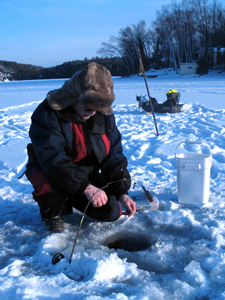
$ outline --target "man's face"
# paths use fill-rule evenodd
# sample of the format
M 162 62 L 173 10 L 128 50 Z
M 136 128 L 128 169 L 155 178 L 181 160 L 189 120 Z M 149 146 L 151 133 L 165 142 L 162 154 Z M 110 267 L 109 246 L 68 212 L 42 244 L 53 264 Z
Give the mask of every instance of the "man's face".
M 96 114 L 96 111 L 91 110 L 85 107 L 83 103 L 81 102 L 76 102 L 74 106 L 74 108 L 77 114 L 79 115 L 85 120 L 89 119 L 90 117 Z

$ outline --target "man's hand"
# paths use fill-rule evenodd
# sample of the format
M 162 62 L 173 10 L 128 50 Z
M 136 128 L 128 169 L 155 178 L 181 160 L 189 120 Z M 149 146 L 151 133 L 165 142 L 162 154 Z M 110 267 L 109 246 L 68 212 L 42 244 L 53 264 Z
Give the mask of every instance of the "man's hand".
M 134 215 L 136 211 L 136 203 L 126 194 L 119 196 L 119 200 L 121 203 L 126 209 L 126 214 L 128 214 L 130 216 Z
M 94 207 L 101 207 L 101 206 L 106 204 L 108 200 L 108 198 L 105 192 L 102 190 L 90 184 L 89 184 L 85 190 L 84 193 L 88 200 L 92 203 Z

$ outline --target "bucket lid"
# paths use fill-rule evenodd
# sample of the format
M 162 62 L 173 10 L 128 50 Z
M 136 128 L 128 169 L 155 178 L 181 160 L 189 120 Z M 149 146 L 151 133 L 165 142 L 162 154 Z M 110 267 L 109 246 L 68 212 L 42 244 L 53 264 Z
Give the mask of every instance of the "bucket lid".
M 175 152 L 175 157 L 178 158 L 190 158 L 197 159 L 201 158 L 205 159 L 210 158 L 211 160 L 212 155 L 211 150 L 207 143 L 206 143 L 203 141 L 181 141 L 177 146 Z

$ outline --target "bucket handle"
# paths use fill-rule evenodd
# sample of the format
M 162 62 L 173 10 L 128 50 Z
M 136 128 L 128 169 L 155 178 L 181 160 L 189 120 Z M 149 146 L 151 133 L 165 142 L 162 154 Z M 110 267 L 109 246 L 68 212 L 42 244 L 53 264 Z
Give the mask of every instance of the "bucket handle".
M 194 144 L 199 145 L 204 144 L 209 150 L 210 156 L 211 154 L 211 150 L 209 146 L 206 142 L 202 141 L 203 142 L 199 141 L 183 141 L 179 143 L 176 148 L 175 153 L 175 159 L 177 156 L 177 151 L 178 147 L 182 144 Z

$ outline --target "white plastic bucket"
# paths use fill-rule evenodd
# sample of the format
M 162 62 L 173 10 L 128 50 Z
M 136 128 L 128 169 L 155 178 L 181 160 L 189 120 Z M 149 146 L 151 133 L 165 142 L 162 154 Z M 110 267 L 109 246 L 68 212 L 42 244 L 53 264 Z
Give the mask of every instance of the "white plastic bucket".
M 212 162 L 212 155 L 209 146 L 203 142 L 199 142 L 185 141 L 178 144 L 175 154 L 177 171 L 178 202 L 182 204 L 200 204 L 207 203 L 209 199 L 210 183 L 210 174 Z

